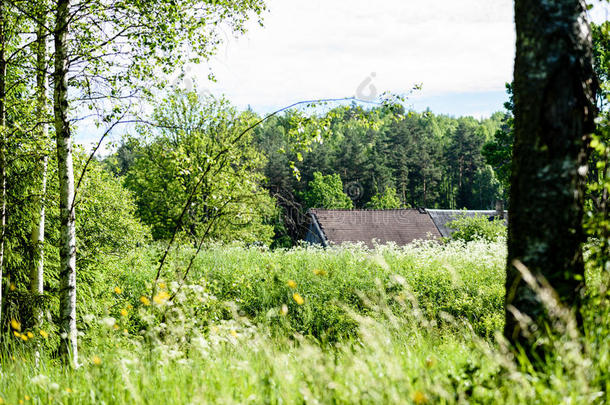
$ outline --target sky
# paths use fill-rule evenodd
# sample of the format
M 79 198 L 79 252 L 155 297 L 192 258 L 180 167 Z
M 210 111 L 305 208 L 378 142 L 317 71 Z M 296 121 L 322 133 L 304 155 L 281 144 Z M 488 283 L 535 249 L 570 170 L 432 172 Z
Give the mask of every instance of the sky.
M 262 115 L 301 100 L 355 96 L 369 100 L 385 91 L 407 95 L 414 85 L 421 84 L 423 88 L 409 95 L 407 106 L 421 112 L 428 107 L 435 113 L 457 116 L 471 115 L 481 119 L 501 110 L 506 99 L 505 83 L 511 81 L 515 48 L 515 35 L 512 0 L 268 0 L 263 27 L 252 21 L 246 34 L 236 38 L 226 31 L 221 33 L 224 42 L 211 60 L 203 65 L 187 65 L 185 79 L 177 83 L 178 87 L 191 88 L 195 82 L 199 91 L 225 96 L 241 110 L 249 107 Z M 594 8 L 591 17 L 596 23 L 608 19 L 609 5 Z M 84 126 L 77 140 L 90 143 L 96 136 Z M 207 81 L 210 70 L 215 74 L 216 82 Z

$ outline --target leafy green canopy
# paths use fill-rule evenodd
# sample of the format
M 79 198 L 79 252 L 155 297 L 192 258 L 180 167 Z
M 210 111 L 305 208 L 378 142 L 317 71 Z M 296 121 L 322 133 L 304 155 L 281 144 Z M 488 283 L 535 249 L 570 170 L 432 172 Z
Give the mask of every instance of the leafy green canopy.
M 319 172 L 315 172 L 313 181 L 309 182 L 309 189 L 304 196 L 304 200 L 309 208 L 342 209 L 352 209 L 353 205 L 352 201 L 349 197 L 343 190 L 343 184 L 339 174 L 323 175 Z
M 179 232 L 193 241 L 202 239 L 229 241 L 238 240 L 250 243 L 258 242 L 268 244 L 273 234 L 271 226 L 265 224 L 266 220 L 276 214 L 276 209 L 273 200 L 261 186 L 264 179 L 261 169 L 266 161 L 251 143 L 251 134 L 244 131 L 256 118 L 249 112 L 239 114 L 225 99 L 203 98 L 194 92 L 177 91 L 159 103 L 152 116 L 152 126 L 139 127 L 139 135 L 130 140 L 133 162 L 126 175 L 125 185 L 135 193 L 139 217 L 152 227 L 153 236 L 157 239 L 169 239 L 177 227 Z M 181 223 L 176 222 L 191 194 L 193 198 Z

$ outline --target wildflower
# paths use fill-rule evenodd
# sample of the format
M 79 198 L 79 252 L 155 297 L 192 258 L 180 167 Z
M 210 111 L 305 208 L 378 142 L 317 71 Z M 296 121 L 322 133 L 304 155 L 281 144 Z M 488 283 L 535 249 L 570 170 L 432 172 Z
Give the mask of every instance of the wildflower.
M 1 396 L 0 398 L 0 405 L 4 404 L 5 402 L 3 398 Z
M 24 398 L 26 401 L 32 399 L 27 395 L 25 395 Z
M 27 336 L 30 340 L 31 339 L 34 337 L 34 334 L 30 331 L 27 332 Z
M 97 356 L 93 356 L 92 359 L 93 364 L 97 366 L 101 365 L 102 361 L 100 357 L 96 355 Z
M 42 337 L 46 339 L 49 336 L 47 332 L 43 330 L 40 330 L 39 332 Z
M 124 329 L 123 332 L 126 336 L 128 334 L 128 330 L 126 329 Z
M 101 322 L 102 324 L 109 329 L 115 326 L 116 322 L 115 318 L 111 317 L 106 317 L 101 320 Z
M 10 324 L 13 329 L 17 331 L 21 331 L 21 326 L 20 322 L 14 319 L 11 319 Z
M 113 325 L 114 330 L 118 330 L 119 328 L 120 327 L 116 324 Z
M 414 403 L 418 405 L 425 404 L 429 401 L 428 400 L 425 394 L 419 390 L 415 392 L 414 393 L 412 397 Z
M 74 391 L 70 388 L 69 387 L 65 388 L 66 393 L 71 393 Z
M 57 391 L 59 388 L 59 384 L 58 384 L 54 382 L 49 384 L 49 390 L 52 391 Z
M 304 299 L 299 295 L 301 294 L 295 293 L 293 296 L 294 301 L 299 305 L 303 305 L 304 303 Z
M 114 291 L 116 294 L 120 294 L 122 293 L 122 289 L 118 286 L 117 285 L 114 289 Z
M 133 309 L 133 306 L 130 304 L 129 303 L 126 307 L 128 311 L 129 310 Z
M 293 280 L 288 280 L 287 284 L 289 288 L 295 289 L 297 287 L 297 283 Z
M 24 402 L 21 398 L 18 402 L 20 405 L 22 405 Z
M 164 290 L 164 289 L 168 288 L 167 287 L 165 282 L 161 282 L 160 284 L 159 282 L 159 288 Z
M 27 335 L 25 334 L 21 334 L 20 338 L 24 341 L 27 341 L 28 339 Z
M 282 304 L 281 311 L 280 310 L 281 315 L 286 316 L 288 312 L 288 306 L 286 304 Z
M 141 296 L 140 299 L 140 301 L 143 305 L 148 306 L 150 305 L 150 301 L 147 297 L 143 296 Z
M 10 283 L 9 289 L 11 290 L 9 291 L 15 291 L 17 287 L 16 286 L 14 283 Z
M 122 310 L 121 308 L 120 314 L 121 316 L 125 317 L 129 314 L 128 313 L 127 309 L 123 308 Z
M 230 333 L 233 337 L 237 337 L 238 335 L 238 334 L 235 330 L 231 330 Z
M 324 270 L 320 269 L 314 269 L 313 272 L 314 275 L 320 276 L 324 276 L 328 273 Z
M 166 291 L 162 291 L 153 297 L 153 300 L 156 304 L 161 305 L 165 303 L 170 297 L 169 293 L 166 292 Z

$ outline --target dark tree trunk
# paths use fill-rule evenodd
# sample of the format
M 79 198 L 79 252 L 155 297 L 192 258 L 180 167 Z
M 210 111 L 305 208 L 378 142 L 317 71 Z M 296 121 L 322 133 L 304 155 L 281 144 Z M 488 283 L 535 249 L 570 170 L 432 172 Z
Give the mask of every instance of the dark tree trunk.
M 547 310 L 532 288 L 525 283 L 520 273 L 514 266 L 515 261 L 521 262 L 538 280 L 545 278 L 556 292 L 558 300 L 578 313 L 584 285 L 584 269 L 582 247 L 585 238 L 582 228 L 583 200 L 587 160 L 588 135 L 594 130 L 595 106 L 595 80 L 592 65 L 591 38 L 589 27 L 585 19 L 585 2 L 578 0 L 515 0 L 517 40 L 514 81 L 515 117 L 514 124 L 515 136 L 508 236 L 508 255 L 506 289 L 506 320 L 504 335 L 510 342 L 521 345 L 528 351 L 530 343 L 517 319 L 519 313 L 532 318 L 530 324 L 539 328 L 550 320 Z

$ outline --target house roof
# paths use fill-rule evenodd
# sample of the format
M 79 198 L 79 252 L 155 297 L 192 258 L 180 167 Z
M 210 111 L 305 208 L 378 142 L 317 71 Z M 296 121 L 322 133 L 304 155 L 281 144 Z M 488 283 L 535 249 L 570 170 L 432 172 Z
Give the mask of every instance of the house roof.
M 371 248 L 374 240 L 381 244 L 389 242 L 394 242 L 399 245 L 405 245 L 417 239 L 429 239 L 440 238 L 441 234 L 428 214 L 425 210 L 409 209 L 385 210 L 340 210 L 310 209 L 313 230 L 320 229 L 324 246 L 328 243 L 339 244 L 346 242 L 363 242 Z
M 450 237 L 454 230 L 446 225 L 449 223 L 463 216 L 472 217 L 478 216 L 493 217 L 498 214 L 496 210 L 457 210 L 435 209 L 428 209 L 427 211 L 443 237 Z M 506 211 L 504 217 L 506 218 L 507 214 Z

